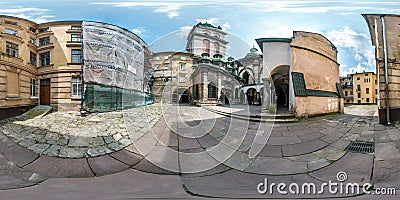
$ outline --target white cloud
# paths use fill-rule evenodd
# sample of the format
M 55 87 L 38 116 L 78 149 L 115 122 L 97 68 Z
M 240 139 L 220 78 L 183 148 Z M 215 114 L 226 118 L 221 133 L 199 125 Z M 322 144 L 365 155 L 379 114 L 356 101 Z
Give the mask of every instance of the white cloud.
M 132 32 L 138 35 L 143 36 L 144 36 L 144 33 L 148 31 L 144 28 L 146 27 L 138 27 L 133 29 L 132 28 Z
M 186 38 L 191 30 L 192 28 L 192 26 L 184 26 L 179 28 L 181 29 L 175 34 L 177 35 L 181 38 Z
M 341 30 L 332 30 L 325 33 L 324 34 L 336 47 L 341 48 L 349 49 L 354 55 L 354 61 L 358 62 L 357 67 L 349 68 L 354 70 L 358 70 L 357 72 L 368 69 L 373 69 L 375 66 L 374 50 L 371 44 L 370 37 L 363 33 L 358 33 L 347 26 L 343 26 Z
M 202 23 L 206 23 L 206 22 L 211 24 L 215 24 L 219 22 L 219 19 L 217 18 L 200 18 L 196 19 L 197 24 L 198 23 L 200 22 Z
M 221 25 L 221 26 L 224 31 L 226 31 L 230 29 L 231 27 L 231 25 L 227 22 Z
M 361 65 L 359 62 L 356 67 L 349 67 L 345 64 L 342 64 L 340 67 L 340 75 L 341 77 L 346 76 L 349 74 L 360 73 L 366 71 L 372 71 L 362 66 Z
M 25 7 L 19 7 L 15 8 L 10 8 L 0 9 L 0 14 L 6 15 L 23 18 L 26 19 L 33 21 L 37 23 L 42 23 L 47 22 L 54 18 L 55 17 L 51 15 L 47 15 L 47 14 L 49 11 L 50 10 L 46 9 L 31 7 L 23 8 Z
M 156 13 L 167 13 L 168 18 L 171 19 L 180 15 L 178 11 L 180 8 L 180 6 L 178 5 L 168 5 L 170 6 L 166 6 L 158 8 L 153 11 Z

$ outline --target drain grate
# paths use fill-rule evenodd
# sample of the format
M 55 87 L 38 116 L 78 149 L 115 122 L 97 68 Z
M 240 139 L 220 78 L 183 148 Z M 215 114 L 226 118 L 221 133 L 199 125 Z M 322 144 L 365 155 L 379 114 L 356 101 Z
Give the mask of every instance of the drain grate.
M 348 151 L 358 153 L 373 153 L 374 151 L 374 143 L 372 142 L 354 141 L 350 141 L 352 142 L 347 146 L 345 150 Z

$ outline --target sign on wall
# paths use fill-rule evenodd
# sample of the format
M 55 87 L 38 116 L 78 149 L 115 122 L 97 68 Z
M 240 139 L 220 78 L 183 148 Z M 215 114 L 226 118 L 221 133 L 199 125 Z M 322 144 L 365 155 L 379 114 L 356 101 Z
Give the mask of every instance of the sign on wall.
M 96 22 L 90 22 L 84 21 L 82 25 L 83 33 L 83 46 L 84 62 L 83 71 L 84 81 L 88 83 L 95 83 L 108 86 L 114 86 L 126 89 L 133 89 L 141 91 L 143 90 L 144 62 L 144 42 L 134 34 L 117 26 Z

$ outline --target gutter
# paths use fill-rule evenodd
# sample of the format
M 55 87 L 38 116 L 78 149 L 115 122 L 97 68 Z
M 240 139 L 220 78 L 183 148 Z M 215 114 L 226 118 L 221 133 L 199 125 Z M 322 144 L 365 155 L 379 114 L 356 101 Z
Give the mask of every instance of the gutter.
M 381 19 L 383 36 L 384 54 L 384 60 L 385 78 L 385 84 L 386 100 L 387 124 L 389 125 L 391 124 L 390 119 L 390 108 L 389 91 L 388 87 L 389 83 L 388 76 L 388 62 L 387 47 L 386 34 L 386 30 L 384 16 L 381 16 L 380 19 Z

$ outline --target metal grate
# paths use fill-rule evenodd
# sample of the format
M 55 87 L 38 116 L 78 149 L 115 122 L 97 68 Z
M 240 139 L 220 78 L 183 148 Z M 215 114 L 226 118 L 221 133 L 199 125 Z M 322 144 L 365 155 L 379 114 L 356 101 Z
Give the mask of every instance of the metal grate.
M 353 141 L 352 141 L 351 142 L 348 146 L 347 146 L 345 150 L 348 151 L 358 153 L 373 153 L 374 151 L 374 143 L 372 142 Z

